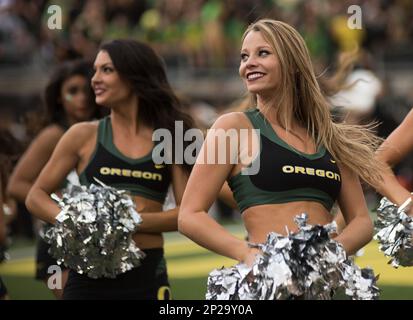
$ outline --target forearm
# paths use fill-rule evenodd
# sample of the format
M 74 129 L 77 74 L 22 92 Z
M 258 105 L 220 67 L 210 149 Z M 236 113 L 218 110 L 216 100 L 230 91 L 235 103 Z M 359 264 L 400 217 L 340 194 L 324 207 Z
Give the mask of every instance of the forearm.
M 183 234 L 198 244 L 216 253 L 239 261 L 243 261 L 249 249 L 246 242 L 235 237 L 213 219 L 205 212 L 201 211 L 202 212 L 193 212 L 186 214 L 180 213 L 178 221 L 178 226 L 179 232 Z
M 390 168 L 387 168 L 382 175 L 384 180 L 376 187 L 377 192 L 386 197 L 395 204 L 400 205 L 405 202 L 408 197 L 410 197 L 410 192 L 401 185 L 398 181 L 393 172 Z
M 373 225 L 372 221 L 369 216 L 365 216 L 359 217 L 354 218 L 343 230 L 335 239 L 337 241 L 342 244 L 348 256 L 356 253 L 360 249 L 371 241 L 373 234 Z
M 33 215 L 42 220 L 53 224 L 55 223 L 55 219 L 59 212 L 61 211 L 57 204 L 53 201 L 47 193 L 39 188 L 35 187 L 31 189 L 28 195 L 25 203 L 27 208 Z
M 159 212 L 141 213 L 140 214 L 142 218 L 142 222 L 139 226 L 137 230 L 138 232 L 153 233 L 158 233 L 176 231 L 178 230 L 178 221 L 177 223 L 179 207 L 177 207 L 171 210 Z

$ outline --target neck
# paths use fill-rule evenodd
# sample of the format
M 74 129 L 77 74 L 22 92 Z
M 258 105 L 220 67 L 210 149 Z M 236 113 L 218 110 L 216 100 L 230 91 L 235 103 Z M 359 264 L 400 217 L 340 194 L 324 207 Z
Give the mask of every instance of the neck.
M 129 132 L 137 133 L 141 124 L 138 118 L 138 114 L 139 106 L 137 96 L 132 96 L 134 97 L 125 102 L 117 105 L 111 108 L 111 118 L 112 124 L 116 127 L 121 128 Z
M 289 131 L 294 131 L 298 128 L 301 127 L 295 118 L 293 114 L 288 115 L 288 117 L 278 117 L 278 115 L 281 111 L 279 110 L 288 110 L 286 111 L 292 110 L 292 106 L 288 106 L 287 108 L 282 108 L 280 104 L 276 100 L 274 96 L 257 95 L 257 107 L 260 111 L 260 112 L 264 114 L 267 120 L 273 124 Z

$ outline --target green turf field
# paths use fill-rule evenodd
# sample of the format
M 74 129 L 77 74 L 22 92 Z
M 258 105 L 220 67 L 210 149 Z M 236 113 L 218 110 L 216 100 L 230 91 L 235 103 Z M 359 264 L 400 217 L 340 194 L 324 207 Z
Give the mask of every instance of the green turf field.
M 207 275 L 212 269 L 232 265 L 235 261 L 218 256 L 198 246 L 177 233 L 166 234 L 166 244 L 165 248 L 172 291 L 173 299 L 204 299 Z M 0 266 L 0 273 L 9 290 L 12 299 L 54 299 L 44 284 L 33 279 L 34 270 L 33 243 L 18 243 L 10 250 L 11 260 Z M 380 274 L 379 285 L 382 290 L 381 299 L 413 299 L 413 268 L 403 268 L 395 269 L 387 265 L 387 260 L 378 250 L 377 243 L 373 242 L 364 248 L 364 255 L 357 258 L 357 262 L 361 267 L 369 266 L 373 268 L 376 274 Z M 228 226 L 229 230 L 240 237 L 244 236 L 241 226 Z

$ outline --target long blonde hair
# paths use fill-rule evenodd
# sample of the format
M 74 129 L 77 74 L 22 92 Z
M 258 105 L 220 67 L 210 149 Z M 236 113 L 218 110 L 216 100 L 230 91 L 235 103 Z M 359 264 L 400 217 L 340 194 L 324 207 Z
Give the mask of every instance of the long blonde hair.
M 373 126 L 350 125 L 343 123 L 336 123 L 332 120 L 329 103 L 322 91 L 315 75 L 310 55 L 304 40 L 294 28 L 284 22 L 268 19 L 262 19 L 250 25 L 245 32 L 242 38 L 242 42 L 250 31 L 260 32 L 263 37 L 273 49 L 279 60 L 280 81 L 274 94 L 277 98 L 276 113 L 277 120 L 282 127 L 288 131 L 288 126 L 293 118 L 307 129 L 308 133 L 316 144 L 317 147 L 324 146 L 339 163 L 348 167 L 367 183 L 371 185 L 375 185 L 382 180 L 380 173 L 384 166 L 374 158 L 374 153 L 382 140 L 373 133 Z M 251 100 L 256 104 L 256 96 L 251 93 Z

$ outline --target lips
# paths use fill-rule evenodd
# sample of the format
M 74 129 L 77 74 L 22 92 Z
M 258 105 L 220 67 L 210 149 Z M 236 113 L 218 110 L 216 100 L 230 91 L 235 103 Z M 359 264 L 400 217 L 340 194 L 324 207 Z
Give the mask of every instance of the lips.
M 106 89 L 99 87 L 95 87 L 94 90 L 95 95 L 98 96 L 103 94 L 106 90 Z
M 261 78 L 266 75 L 265 74 L 265 73 L 260 72 L 256 71 L 254 72 L 250 72 L 246 74 L 246 77 L 248 81 L 253 81 Z

